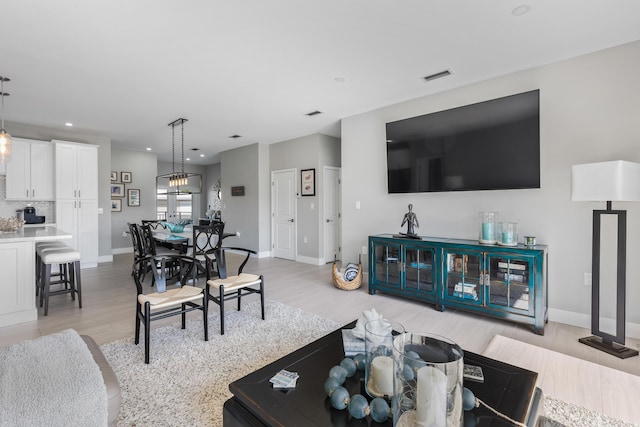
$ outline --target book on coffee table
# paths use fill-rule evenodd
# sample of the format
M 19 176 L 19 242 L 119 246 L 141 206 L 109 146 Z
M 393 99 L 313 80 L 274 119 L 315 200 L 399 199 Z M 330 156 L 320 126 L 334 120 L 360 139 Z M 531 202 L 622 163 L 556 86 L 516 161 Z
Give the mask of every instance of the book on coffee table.
M 352 329 L 342 329 L 342 334 L 343 344 L 345 356 L 350 357 L 354 356 L 360 353 L 365 354 L 365 344 L 364 340 L 355 336 Z

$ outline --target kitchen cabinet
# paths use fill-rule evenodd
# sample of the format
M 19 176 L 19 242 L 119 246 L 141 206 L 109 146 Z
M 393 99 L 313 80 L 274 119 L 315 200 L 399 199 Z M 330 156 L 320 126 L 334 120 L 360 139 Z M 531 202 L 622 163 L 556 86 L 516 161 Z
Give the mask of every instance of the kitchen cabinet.
M 98 147 L 93 145 L 75 143 L 63 141 L 54 141 L 55 147 L 56 193 L 56 219 L 57 227 L 73 234 L 71 245 L 81 253 L 81 268 L 97 266 L 98 254 Z
M 6 200 L 45 201 L 55 201 L 54 186 L 54 154 L 53 145 L 48 142 L 17 138 L 13 138 L 11 159 L 6 164 Z

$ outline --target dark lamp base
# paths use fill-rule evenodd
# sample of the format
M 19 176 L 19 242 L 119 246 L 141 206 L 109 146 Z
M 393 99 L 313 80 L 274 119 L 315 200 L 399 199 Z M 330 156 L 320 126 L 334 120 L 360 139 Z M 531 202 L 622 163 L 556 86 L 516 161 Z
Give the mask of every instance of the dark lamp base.
M 589 336 L 591 337 L 580 338 L 579 342 L 607 353 L 622 359 L 625 359 L 630 357 L 637 356 L 639 352 L 624 346 L 613 343 L 611 344 L 604 343 L 600 337 L 594 336 Z

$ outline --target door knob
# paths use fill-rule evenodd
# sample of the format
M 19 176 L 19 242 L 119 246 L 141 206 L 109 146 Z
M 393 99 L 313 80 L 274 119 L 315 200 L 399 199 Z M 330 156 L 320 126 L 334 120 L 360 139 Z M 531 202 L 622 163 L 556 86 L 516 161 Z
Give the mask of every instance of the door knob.
M 294 221 L 294 219 L 292 219 L 288 220 L 288 221 L 293 223 Z

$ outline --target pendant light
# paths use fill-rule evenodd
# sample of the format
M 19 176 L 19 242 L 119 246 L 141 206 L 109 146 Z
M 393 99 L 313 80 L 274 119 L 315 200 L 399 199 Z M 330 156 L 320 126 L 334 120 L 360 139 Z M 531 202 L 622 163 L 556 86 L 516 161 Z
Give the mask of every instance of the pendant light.
M 9 93 L 4 92 L 4 83 L 10 81 L 10 79 L 5 77 L 0 76 L 0 87 L 1 109 L 1 115 L 0 138 L 0 163 L 4 163 L 8 162 L 11 156 L 12 152 L 12 140 L 11 135 L 6 132 L 4 128 L 4 100 L 5 96 L 9 96 Z
M 198 173 L 185 172 L 184 167 L 184 123 L 189 119 L 179 118 L 170 123 L 172 131 L 172 173 L 160 175 L 156 177 L 156 182 L 157 192 L 161 189 L 163 194 L 200 194 L 202 186 L 202 175 Z M 181 169 L 176 172 L 175 161 L 175 130 L 179 125 L 181 133 Z

